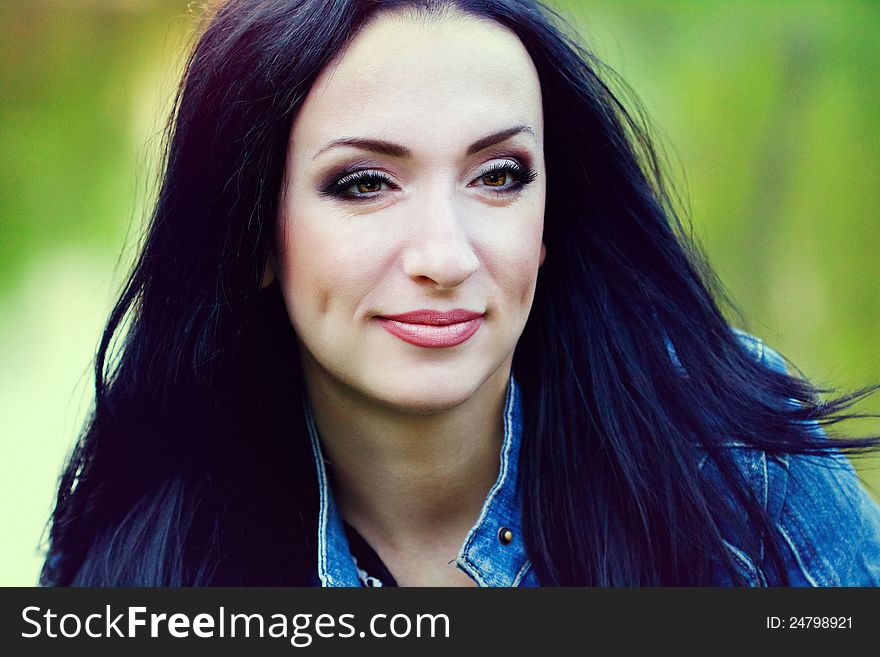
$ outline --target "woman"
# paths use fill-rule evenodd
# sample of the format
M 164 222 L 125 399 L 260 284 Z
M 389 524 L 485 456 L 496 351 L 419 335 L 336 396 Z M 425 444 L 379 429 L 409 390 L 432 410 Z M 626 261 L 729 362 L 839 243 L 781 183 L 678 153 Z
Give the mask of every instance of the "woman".
M 163 185 L 141 256 L 110 319 L 97 357 L 95 411 L 62 478 L 42 582 L 59 585 L 557 585 L 880 584 L 880 516 L 837 449 L 854 452 L 878 445 L 877 439 L 828 441 L 821 428 L 841 419 L 852 398 L 823 404 L 809 382 L 787 374 L 780 356 L 728 326 L 714 299 L 714 279 L 680 230 L 646 135 L 596 74 L 597 61 L 562 36 L 546 10 L 532 1 L 230 1 L 212 14 L 187 66 L 171 128 Z

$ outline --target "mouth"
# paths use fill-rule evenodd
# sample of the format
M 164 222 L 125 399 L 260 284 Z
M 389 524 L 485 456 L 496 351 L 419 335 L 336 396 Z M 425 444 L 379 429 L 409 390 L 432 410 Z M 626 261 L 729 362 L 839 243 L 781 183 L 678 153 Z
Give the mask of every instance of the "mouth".
M 380 324 L 388 333 L 412 345 L 428 348 L 448 348 L 461 344 L 473 336 L 482 324 L 484 313 L 461 309 L 448 310 L 450 311 L 417 310 L 404 313 L 376 317 Z

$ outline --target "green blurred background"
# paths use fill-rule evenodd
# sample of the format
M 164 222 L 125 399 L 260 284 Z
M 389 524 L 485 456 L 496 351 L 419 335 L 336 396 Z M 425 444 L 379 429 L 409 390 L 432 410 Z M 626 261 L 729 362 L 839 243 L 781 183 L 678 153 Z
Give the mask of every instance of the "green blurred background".
M 552 3 L 579 28 L 587 43 L 635 89 L 656 124 L 698 238 L 748 322 L 745 327 L 785 354 L 817 384 L 852 389 L 880 380 L 880 223 L 880 3 L 848 1 L 570 0 Z M 0 585 L 34 585 L 42 558 L 37 546 L 52 504 L 56 477 L 89 407 L 91 361 L 109 306 L 129 263 L 155 188 L 157 144 L 182 61 L 198 22 L 198 8 L 183 0 L 0 0 L 0 441 L 0 494 L 3 529 L 0 541 Z M 867 484 L 880 491 L 878 459 L 857 463 Z M 880 421 L 866 420 L 848 427 L 854 434 L 880 433 Z M 859 409 L 880 413 L 880 394 Z

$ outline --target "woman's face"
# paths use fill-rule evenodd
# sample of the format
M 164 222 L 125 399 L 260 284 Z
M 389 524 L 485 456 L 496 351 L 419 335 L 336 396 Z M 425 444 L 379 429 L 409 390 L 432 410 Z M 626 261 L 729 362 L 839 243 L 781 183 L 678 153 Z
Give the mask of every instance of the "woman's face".
M 451 408 L 467 400 L 488 382 L 506 384 L 513 353 L 532 305 L 538 269 L 544 257 L 542 238 L 545 192 L 542 110 L 539 82 L 533 63 L 518 38 L 499 25 L 457 14 L 426 20 L 398 15 L 383 15 L 360 32 L 343 55 L 318 77 L 293 124 L 279 218 L 274 264 L 289 315 L 300 342 L 307 383 L 409 412 L 429 412 Z

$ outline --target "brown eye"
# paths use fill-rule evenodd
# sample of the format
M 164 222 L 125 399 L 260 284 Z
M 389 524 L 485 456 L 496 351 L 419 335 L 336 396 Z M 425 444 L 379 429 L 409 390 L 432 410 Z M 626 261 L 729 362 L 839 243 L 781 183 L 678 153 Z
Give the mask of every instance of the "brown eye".
M 535 179 L 536 173 L 530 168 L 525 166 L 513 158 L 502 158 L 486 164 L 486 168 L 482 169 L 471 182 L 468 186 L 485 189 L 483 193 L 498 197 L 516 195 L 527 185 Z
M 385 196 L 387 192 L 401 189 L 384 172 L 378 171 L 365 170 L 354 172 L 344 175 L 337 179 L 330 178 L 319 190 L 322 195 L 352 202 L 361 201 L 367 202 Z
M 357 183 L 356 188 L 359 193 L 372 193 L 381 191 L 382 182 L 378 180 L 365 180 Z
M 506 172 L 501 171 L 497 172 L 493 172 L 483 176 L 484 185 L 491 187 L 503 187 L 507 183 L 508 175 Z

